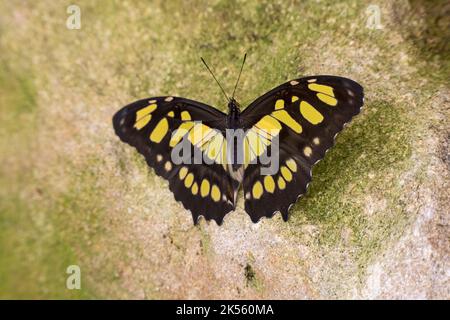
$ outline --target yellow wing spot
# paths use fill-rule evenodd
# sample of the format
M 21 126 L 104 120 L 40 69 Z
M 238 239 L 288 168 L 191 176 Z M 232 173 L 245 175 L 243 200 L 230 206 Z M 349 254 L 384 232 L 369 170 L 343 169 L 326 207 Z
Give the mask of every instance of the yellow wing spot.
M 303 151 L 305 155 L 305 156 L 310 157 L 312 154 L 312 149 L 308 146 L 306 147 L 305 147 Z
M 203 178 L 200 188 L 200 193 L 202 197 L 206 197 L 209 193 L 210 189 L 210 184 L 208 180 L 204 179 Z
M 151 119 L 151 113 L 157 108 L 157 104 L 152 104 L 142 109 L 141 109 L 136 112 L 136 121 L 134 127 L 138 129 L 139 130 L 141 129 L 149 123 Z
M 180 180 L 183 180 L 186 176 L 188 172 L 188 169 L 186 167 L 182 167 L 179 171 L 179 176 Z
M 143 117 L 150 114 L 155 110 L 156 110 L 157 106 L 156 104 L 150 104 L 150 105 L 137 111 L 136 114 L 136 120 L 138 121 Z
M 299 97 L 295 96 L 292 96 L 291 101 L 293 103 L 299 100 Z
M 333 89 L 331 86 L 323 85 L 315 83 L 312 83 L 308 85 L 308 87 L 310 90 L 325 94 L 326 95 L 330 95 L 328 96 L 334 97 L 334 94 Z
M 212 141 L 216 136 L 219 133 L 218 130 L 211 129 L 211 130 L 205 133 L 202 140 L 197 144 L 197 148 L 198 146 L 202 151 L 207 152 L 209 146 Z
M 267 132 L 256 127 L 252 127 L 251 131 L 256 134 L 260 142 L 261 143 L 266 146 L 271 144 L 271 140 L 272 136 Z
M 261 197 L 263 193 L 263 187 L 261 183 L 262 182 L 257 181 L 253 186 L 252 191 L 253 198 L 257 199 L 261 198 Z
M 281 190 L 284 190 L 286 187 L 286 183 L 284 179 L 282 179 L 284 178 L 280 176 L 278 179 L 277 184 L 278 184 L 278 188 Z
M 170 112 L 169 111 L 167 115 L 172 118 L 174 117 L 174 113 L 175 112 L 171 111 Z
M 207 138 L 209 134 L 213 132 L 213 130 L 209 127 L 203 124 L 199 123 L 198 122 L 190 132 L 188 138 L 193 145 L 197 145 L 200 141 L 201 142 Z
M 285 166 L 282 166 L 281 169 L 281 173 L 284 179 L 289 182 L 290 181 L 292 180 L 292 174 L 290 170 Z
M 263 138 L 262 138 L 256 134 L 253 130 L 249 130 L 246 135 L 246 140 L 247 138 L 252 154 L 250 160 L 263 154 L 266 148 L 264 141 L 263 143 Z
M 174 98 L 170 96 L 170 97 L 165 98 L 165 101 L 168 102 L 172 101 Z
M 331 106 L 336 106 L 337 104 L 337 100 L 335 98 L 325 94 L 319 93 L 318 92 L 317 96 L 320 100 L 327 104 Z
M 268 145 L 270 144 L 272 137 L 273 137 L 271 133 L 260 128 L 256 126 L 253 126 L 251 130 L 253 131 L 262 138 L 265 144 Z
M 286 164 L 287 166 L 291 171 L 295 173 L 297 170 L 297 165 L 295 161 L 296 160 L 290 159 L 286 161 Z
M 150 114 L 143 117 L 142 117 L 135 123 L 134 127 L 139 130 L 146 126 L 150 121 L 151 120 L 151 116 Z
M 181 118 L 184 122 L 185 121 L 191 120 L 191 116 L 189 112 L 187 111 L 182 111 L 181 114 Z
M 282 128 L 281 124 L 277 120 L 270 116 L 266 115 L 260 120 L 256 123 L 256 126 L 266 131 L 280 131 Z
M 282 99 L 278 99 L 275 104 L 275 110 L 279 110 L 284 108 L 284 100 Z
M 322 122 L 324 118 L 322 114 L 313 107 L 312 105 L 305 101 L 300 102 L 300 112 L 304 118 L 312 124 L 316 125 Z
M 165 118 L 164 118 L 160 120 L 152 132 L 150 136 L 150 140 L 156 143 L 162 142 L 161 141 L 167 133 L 169 128 L 167 119 Z
M 194 175 L 191 173 L 189 173 L 186 177 L 184 181 L 184 184 L 186 188 L 190 188 L 194 180 Z
M 194 184 L 192 186 L 191 191 L 193 195 L 197 195 L 198 191 L 198 185 L 195 181 Z
M 207 156 L 211 159 L 216 161 L 216 162 L 220 163 L 222 157 L 218 157 L 220 154 L 222 150 L 222 146 L 224 139 L 221 133 L 217 132 L 216 133 L 211 139 L 208 145 L 208 147 L 206 151 Z
M 290 84 L 293 86 L 299 84 L 299 82 L 297 81 L 293 80 L 289 82 L 291 83 Z
M 244 139 L 243 152 L 243 161 L 245 165 L 248 165 L 252 160 L 253 159 L 249 144 L 248 139 Z
M 264 187 L 268 193 L 273 193 L 275 189 L 275 184 L 274 180 L 272 176 L 265 176 L 264 181 Z
M 282 128 L 280 122 L 276 119 L 270 116 L 266 115 L 260 120 L 255 124 L 253 128 L 257 129 L 257 133 L 261 135 L 266 138 L 271 138 L 279 134 L 279 133 Z
M 156 157 L 157 162 L 161 162 L 163 158 L 164 157 L 160 154 L 159 153 Z
M 186 122 L 182 123 L 174 133 L 171 138 L 170 142 L 169 143 L 170 147 L 173 147 L 178 144 L 181 139 L 185 136 L 194 125 L 194 123 L 189 121 L 190 122 Z
M 211 197 L 215 202 L 219 202 L 221 197 L 221 193 L 219 188 L 218 186 L 214 184 L 211 189 Z
M 219 155 L 216 159 L 216 163 L 221 164 L 223 164 L 225 167 L 228 162 L 227 157 L 227 140 L 225 139 L 223 139 L 223 141 L 221 149 Z
M 302 128 L 300 124 L 290 116 L 286 110 L 279 110 L 273 112 L 272 115 L 274 117 L 285 124 L 287 126 L 295 132 L 297 133 L 301 133 L 302 132 Z
M 244 164 L 248 164 L 255 158 L 260 155 L 264 152 L 266 148 L 265 146 L 270 145 L 272 137 L 278 135 L 282 127 L 279 121 L 271 116 L 267 115 L 261 119 L 248 131 L 244 140 Z
M 172 165 L 170 161 L 168 161 L 166 162 L 164 167 L 167 172 L 168 172 L 172 169 Z
M 313 140 L 313 142 L 315 145 L 319 145 L 320 143 L 320 139 L 317 137 L 316 136 Z

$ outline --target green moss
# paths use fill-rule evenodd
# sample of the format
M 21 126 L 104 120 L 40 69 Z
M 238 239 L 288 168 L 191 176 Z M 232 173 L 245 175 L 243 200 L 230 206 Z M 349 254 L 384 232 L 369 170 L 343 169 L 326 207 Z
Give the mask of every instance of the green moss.
M 255 259 L 251 253 L 248 253 L 248 261 L 245 266 L 244 269 L 245 285 L 255 290 L 260 293 L 264 291 L 264 283 L 262 279 L 261 280 L 261 275 L 256 271 L 252 265 L 253 264 L 255 263 Z
M 67 290 L 66 285 L 66 269 L 69 265 L 77 264 L 77 259 L 71 247 L 65 242 L 60 240 L 60 233 L 45 221 L 39 221 L 44 217 L 35 217 L 46 213 L 38 212 L 39 208 L 32 208 L 28 202 L 10 196 L 9 199 L 2 199 L 0 231 L 0 294 L 1 298 L 82 298 L 90 297 L 82 280 L 82 290 Z
M 362 115 L 358 118 L 337 137 L 336 144 L 313 170 L 313 180 L 307 193 L 293 208 L 292 223 L 299 226 L 306 223 L 318 226 L 320 230 L 319 243 L 323 245 L 335 245 L 341 243 L 343 230 L 350 227 L 351 231 L 350 245 L 357 249 L 357 258 L 367 261 L 390 233 L 396 230 L 405 223 L 406 216 L 400 199 L 401 189 L 397 174 L 410 165 L 411 147 L 410 127 L 411 123 L 406 112 L 386 101 L 374 101 L 367 104 Z M 365 212 L 371 199 L 378 199 L 383 207 L 374 209 L 383 212 L 369 217 Z
M 199 230 L 200 234 L 200 245 L 202 254 L 207 255 L 205 256 L 210 256 L 214 254 L 213 247 L 212 249 L 211 239 L 209 235 L 205 229 L 200 225 L 198 225 Z
M 52 218 L 53 213 L 48 206 L 46 190 L 33 178 L 33 166 L 26 154 L 30 151 L 34 142 L 36 103 L 35 93 L 30 72 L 23 72 L 19 69 L 11 69 L 4 66 L 0 74 L 0 84 L 1 108 L 8 108 L 8 116 L 2 117 L 0 126 L 4 129 L 8 129 L 9 143 L 2 144 L 2 153 L 6 155 L 5 163 L 13 163 L 12 167 L 1 167 L 0 177 L 0 298 L 77 298 L 88 297 L 88 290 L 67 290 L 66 285 L 66 268 L 77 261 L 73 248 L 61 238 L 62 234 Z M 26 126 L 21 124 L 26 119 Z
M 450 19 L 448 13 L 448 3 L 445 1 L 427 1 L 411 0 L 411 7 L 398 12 L 400 25 L 407 38 L 417 48 L 414 52 L 417 56 L 418 64 L 421 76 L 425 77 L 443 84 L 447 84 L 450 71 L 450 27 Z M 415 23 L 406 23 L 411 20 Z
M 237 92 L 237 98 L 244 107 L 259 95 L 286 80 L 298 76 L 298 70 L 302 56 L 294 49 L 299 43 L 299 38 L 307 42 L 313 41 L 319 34 L 312 32 L 314 25 L 312 21 L 295 19 L 299 10 L 307 10 L 302 4 L 290 3 L 274 3 L 270 1 L 247 2 L 225 1 L 219 1 L 205 12 L 196 32 L 186 38 L 179 37 L 177 44 L 184 49 L 173 52 L 180 66 L 170 70 L 165 80 L 163 92 L 178 91 L 180 95 L 186 96 L 205 101 L 225 110 L 227 104 L 218 87 L 211 85 L 211 77 L 199 60 L 201 55 L 209 63 L 227 92 L 231 94 L 243 55 L 247 52 L 248 56 L 240 87 Z
M 105 209 L 101 200 L 103 189 L 95 182 L 98 178 L 96 173 L 92 166 L 87 166 L 87 169 L 81 172 L 77 172 L 70 180 L 71 187 L 65 192 L 54 197 L 48 205 L 51 207 L 52 224 L 58 229 L 58 242 L 63 243 L 74 251 L 72 258 L 72 264 L 76 264 L 80 266 L 82 274 L 82 279 L 83 283 L 81 297 L 96 297 L 95 290 L 101 283 L 105 285 L 116 283 L 116 278 L 117 270 L 112 266 L 108 264 L 96 265 L 91 265 L 90 258 L 104 254 L 103 248 L 99 248 L 99 243 L 105 239 L 107 231 L 106 228 L 108 220 L 105 214 Z M 91 165 L 99 161 L 87 160 Z M 122 258 L 126 259 L 125 253 Z
M 254 285 L 254 284 L 256 281 L 256 274 L 254 270 L 253 269 L 250 264 L 246 264 L 245 268 L 244 269 L 244 273 L 247 283 L 247 285 Z

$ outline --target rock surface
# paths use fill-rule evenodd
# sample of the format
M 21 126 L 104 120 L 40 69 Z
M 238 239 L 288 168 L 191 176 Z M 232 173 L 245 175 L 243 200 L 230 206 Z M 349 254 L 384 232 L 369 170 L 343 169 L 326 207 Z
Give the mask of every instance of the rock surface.
M 311 1 L 305 2 L 263 1 L 161 2 L 105 1 L 95 5 L 89 1 L 76 1 L 81 11 L 81 30 L 66 28 L 67 8 L 54 1 L 25 2 L 0 1 L 0 151 L 4 156 L 0 169 L 0 298 L 126 298 L 149 299 L 167 298 L 328 299 L 450 299 L 449 155 L 450 119 L 449 60 L 449 7 L 445 2 L 432 4 L 415 1 L 377 1 L 378 7 L 367 1 Z M 237 210 L 227 216 L 221 228 L 213 222 L 193 226 L 190 213 L 174 200 L 166 182 L 149 170 L 142 158 L 114 135 L 111 123 L 113 113 L 128 102 L 152 95 L 181 95 L 224 108 L 224 101 L 199 62 L 199 55 L 206 57 L 228 90 L 238 72 L 238 61 L 244 52 L 250 53 L 237 96 L 243 106 L 283 81 L 303 75 L 334 74 L 349 77 L 363 84 L 366 94 L 364 111 L 337 138 L 336 145 L 313 170 L 313 181 L 307 194 L 296 203 L 286 224 L 279 215 L 252 225 L 240 199 Z M 82 290 L 66 290 L 67 266 L 79 265 L 82 273 Z

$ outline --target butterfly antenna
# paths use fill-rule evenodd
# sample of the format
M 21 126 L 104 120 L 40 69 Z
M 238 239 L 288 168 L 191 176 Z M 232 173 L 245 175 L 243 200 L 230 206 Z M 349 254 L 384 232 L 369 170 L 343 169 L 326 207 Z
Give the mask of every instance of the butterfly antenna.
M 221 85 L 217 79 L 214 74 L 209 67 L 203 58 L 202 56 L 201 59 L 201 60 L 206 67 L 208 71 L 209 71 L 216 82 L 222 91 L 228 102 L 229 100 L 230 102 L 230 99 Z
M 233 91 L 232 98 L 233 100 L 235 93 L 235 92 L 237 88 L 241 75 L 246 59 L 247 53 L 245 53 L 241 67 L 236 83 Z

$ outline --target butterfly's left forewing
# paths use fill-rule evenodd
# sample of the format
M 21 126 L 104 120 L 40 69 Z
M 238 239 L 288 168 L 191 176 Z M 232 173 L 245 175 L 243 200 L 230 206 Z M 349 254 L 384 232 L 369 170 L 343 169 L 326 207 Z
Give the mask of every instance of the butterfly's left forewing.
M 270 91 L 253 102 L 241 114 L 242 125 L 247 132 L 244 142 L 244 156 L 250 160 L 256 160 L 257 164 L 245 163 L 243 184 L 245 199 L 245 209 L 253 221 L 257 221 L 263 216 L 269 217 L 279 210 L 282 214 L 283 219 L 287 220 L 289 207 L 296 201 L 298 197 L 306 192 L 307 186 L 311 179 L 311 170 L 313 165 L 324 157 L 325 153 L 334 143 L 334 139 L 336 135 L 352 117 L 359 113 L 363 103 L 363 88 L 355 82 L 349 79 L 333 76 L 315 76 L 292 80 Z M 260 157 L 268 156 L 277 158 L 277 169 L 269 174 L 261 169 L 265 167 L 261 164 Z M 279 150 L 275 149 L 274 139 L 277 139 Z
M 145 158 L 149 166 L 155 169 L 156 173 L 169 181 L 169 186 L 174 195 L 176 200 L 182 202 L 183 206 L 191 211 L 195 224 L 201 214 L 208 220 L 213 219 L 220 225 L 225 215 L 234 208 L 236 189 L 238 185 L 227 172 L 224 162 L 226 146 L 224 134 L 226 122 L 226 115 L 213 107 L 191 100 L 175 97 L 155 97 L 137 101 L 119 110 L 113 118 L 113 125 L 116 133 L 121 140 L 135 147 Z M 184 142 L 188 143 L 189 149 L 182 149 L 177 153 L 171 153 Z M 174 159 L 174 154 L 181 155 L 178 159 Z M 208 158 L 207 162 L 202 160 Z

